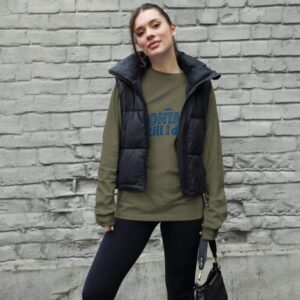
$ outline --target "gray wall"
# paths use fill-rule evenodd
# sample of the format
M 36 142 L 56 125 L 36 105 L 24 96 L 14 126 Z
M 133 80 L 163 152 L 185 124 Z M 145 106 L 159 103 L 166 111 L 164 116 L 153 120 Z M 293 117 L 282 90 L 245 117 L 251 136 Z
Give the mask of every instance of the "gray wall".
M 0 168 L 0 299 L 10 300 L 21 299 L 81 299 L 82 284 L 103 235 L 103 230 L 95 224 L 93 209 L 104 122 L 114 81 L 107 71 L 116 62 L 132 52 L 129 37 L 128 24 L 131 10 L 145 1 L 113 0 L 108 1 L 84 0 L 0 0 Z M 166 0 L 151 2 L 163 5 L 177 25 L 177 40 L 179 49 L 197 57 L 222 75 L 221 79 L 213 82 L 216 92 L 222 139 L 226 194 L 229 208 L 229 215 L 218 236 L 220 259 L 230 298 L 241 300 L 296 299 L 300 292 L 295 283 L 300 281 L 298 266 L 300 262 L 299 248 L 300 240 L 299 172 L 300 168 L 300 74 L 300 0 Z M 160 233 L 157 228 L 142 255 L 122 284 L 118 299 L 165 299 L 163 257 Z

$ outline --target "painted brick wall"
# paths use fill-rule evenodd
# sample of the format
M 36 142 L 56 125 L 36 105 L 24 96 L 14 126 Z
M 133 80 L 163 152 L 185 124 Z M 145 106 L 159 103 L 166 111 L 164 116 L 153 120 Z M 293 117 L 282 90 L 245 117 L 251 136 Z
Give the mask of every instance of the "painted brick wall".
M 111 66 L 132 52 L 129 37 L 128 24 L 131 10 L 145 1 L 113 0 L 107 1 L 85 0 L 0 0 L 0 7 L 0 204 L 0 271 L 31 262 L 38 269 L 44 261 L 71 258 L 80 261 L 93 258 L 103 232 L 95 223 L 93 208 L 103 129 L 114 80 L 107 72 Z M 241 245 L 298 248 L 300 243 L 300 210 L 299 206 L 300 178 L 300 17 L 300 0 L 167 0 L 152 2 L 163 6 L 177 25 L 177 40 L 179 49 L 197 57 L 222 75 L 221 79 L 213 82 L 216 93 L 222 138 L 226 196 L 230 213 L 217 238 L 237 250 Z M 161 251 L 162 247 L 159 235 L 156 231 L 144 253 Z

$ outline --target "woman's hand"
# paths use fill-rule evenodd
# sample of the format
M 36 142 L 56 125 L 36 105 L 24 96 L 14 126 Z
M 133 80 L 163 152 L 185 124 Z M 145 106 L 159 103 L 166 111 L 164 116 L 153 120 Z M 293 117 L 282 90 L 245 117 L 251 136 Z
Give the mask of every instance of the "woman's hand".
M 105 232 L 109 232 L 114 230 L 114 226 L 112 225 L 108 226 L 104 226 L 104 228 Z

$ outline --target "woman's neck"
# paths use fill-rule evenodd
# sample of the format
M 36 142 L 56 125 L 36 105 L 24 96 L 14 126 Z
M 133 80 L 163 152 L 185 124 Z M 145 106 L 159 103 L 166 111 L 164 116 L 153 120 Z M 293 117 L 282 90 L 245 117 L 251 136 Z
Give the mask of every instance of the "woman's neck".
M 176 57 L 175 52 L 172 48 L 170 52 L 157 56 L 153 57 L 149 57 L 150 61 L 151 61 L 151 65 L 153 69 L 161 72 L 170 73 L 182 73 L 182 71 L 179 66 Z

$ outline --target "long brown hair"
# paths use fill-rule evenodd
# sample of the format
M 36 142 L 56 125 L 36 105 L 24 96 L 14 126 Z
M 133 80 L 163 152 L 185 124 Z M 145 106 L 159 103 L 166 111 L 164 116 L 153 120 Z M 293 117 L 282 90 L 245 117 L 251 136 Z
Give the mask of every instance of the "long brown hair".
M 135 44 L 134 31 L 134 27 L 135 21 L 140 12 L 149 9 L 156 9 L 166 20 L 169 25 L 173 24 L 168 14 L 159 6 L 155 4 L 149 3 L 145 3 L 135 9 L 132 13 L 129 25 L 131 40 L 132 45 L 135 53 L 139 59 L 140 61 L 140 65 L 145 68 L 147 65 L 147 60 L 149 63 L 149 59 L 143 51 L 137 51 Z M 175 54 L 177 54 L 178 50 L 176 42 L 174 38 L 173 37 Z

